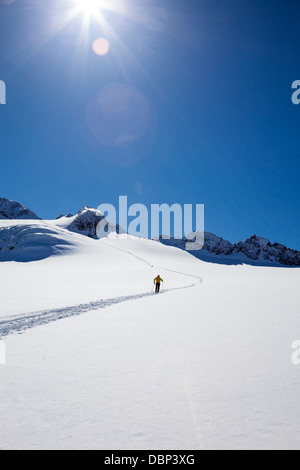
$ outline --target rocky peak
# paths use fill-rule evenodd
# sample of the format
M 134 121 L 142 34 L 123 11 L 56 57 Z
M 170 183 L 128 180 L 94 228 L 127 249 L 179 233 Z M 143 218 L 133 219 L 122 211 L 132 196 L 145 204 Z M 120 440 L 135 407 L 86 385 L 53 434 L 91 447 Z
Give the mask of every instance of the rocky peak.
M 4 198 L 0 198 L 0 219 L 13 219 L 36 220 L 40 220 L 40 218 L 32 211 L 26 207 L 17 202 Z

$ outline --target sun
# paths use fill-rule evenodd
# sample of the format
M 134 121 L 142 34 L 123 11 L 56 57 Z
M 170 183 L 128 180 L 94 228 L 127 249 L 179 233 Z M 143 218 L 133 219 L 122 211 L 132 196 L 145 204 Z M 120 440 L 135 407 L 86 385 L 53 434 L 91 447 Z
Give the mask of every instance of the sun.
M 103 5 L 103 0 L 75 0 L 78 11 L 82 12 L 89 16 L 96 16 L 98 15 L 100 10 Z

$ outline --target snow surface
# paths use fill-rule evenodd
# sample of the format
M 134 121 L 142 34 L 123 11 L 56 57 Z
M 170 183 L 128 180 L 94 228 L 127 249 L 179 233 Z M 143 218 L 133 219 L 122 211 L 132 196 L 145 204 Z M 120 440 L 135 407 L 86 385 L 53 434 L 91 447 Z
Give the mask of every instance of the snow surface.
M 0 449 L 187 449 L 300 449 L 300 405 L 299 401 L 300 369 L 291 363 L 292 344 L 300 335 L 299 298 L 299 270 L 295 268 L 257 267 L 245 265 L 231 266 L 203 262 L 182 250 L 153 241 L 133 238 L 94 240 L 57 226 L 54 222 L 1 221 L 0 227 L 25 233 L 25 239 L 16 235 L 17 241 L 28 248 L 28 259 L 34 239 L 34 262 L 18 262 L 18 251 L 11 255 L 15 260 L 0 263 L 1 289 L 0 338 L 6 342 L 7 366 L 0 366 Z M 159 273 L 165 281 L 161 295 L 153 294 L 153 279 Z M 50 250 L 48 257 L 37 256 L 38 251 Z

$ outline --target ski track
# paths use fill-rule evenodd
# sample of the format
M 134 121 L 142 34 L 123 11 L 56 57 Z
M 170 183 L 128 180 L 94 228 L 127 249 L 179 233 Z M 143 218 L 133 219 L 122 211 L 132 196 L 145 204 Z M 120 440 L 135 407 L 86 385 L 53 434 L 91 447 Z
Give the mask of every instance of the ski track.
M 132 300 L 135 300 L 154 295 L 152 292 L 141 294 L 108 299 L 103 299 L 85 304 L 81 304 L 74 306 L 35 312 L 20 316 L 12 317 L 4 321 L 0 321 L 0 338 L 13 333 L 21 333 L 28 329 L 38 326 L 44 325 L 55 321 L 81 315 L 93 311 L 109 307 L 121 303 Z
M 152 264 L 146 260 L 136 255 L 129 251 L 124 250 L 120 248 L 114 246 L 106 242 L 102 242 L 105 244 L 116 250 L 130 255 L 140 261 L 148 265 L 149 267 L 154 268 L 160 269 L 165 271 L 174 273 L 186 276 L 197 279 L 201 285 L 203 282 L 203 278 L 199 276 L 193 275 L 186 273 L 161 267 L 162 266 L 157 266 Z
M 110 299 L 103 299 L 84 304 L 62 308 L 45 310 L 11 317 L 8 317 L 0 322 L 0 339 L 11 334 L 20 334 L 29 329 L 39 326 L 48 324 L 59 320 L 81 315 L 89 312 L 106 308 L 118 304 L 129 301 L 132 301 L 156 295 L 152 290 L 151 292 L 127 296 L 118 297 Z M 157 267 L 156 268 L 197 279 L 201 285 L 204 281 L 201 277 L 181 272 L 160 267 L 152 265 L 148 261 L 129 252 L 113 246 L 106 242 L 106 244 L 117 250 L 124 252 L 147 264 L 151 268 Z M 190 285 L 176 288 L 165 289 L 160 293 L 162 294 L 173 291 L 194 288 L 199 284 L 195 283 Z
M 30 313 L 23 315 L 12 317 L 8 319 L 0 321 L 0 339 L 11 334 L 20 334 L 29 329 L 39 326 L 45 325 L 59 320 L 81 315 L 89 312 L 106 308 L 118 304 L 129 301 L 133 301 L 139 299 L 157 295 L 153 292 L 145 293 L 135 295 L 125 296 L 109 299 L 103 299 L 85 304 L 79 304 L 79 305 Z M 161 293 L 160 295 L 171 291 L 192 288 L 197 286 L 197 284 L 193 284 L 185 287 L 168 289 Z

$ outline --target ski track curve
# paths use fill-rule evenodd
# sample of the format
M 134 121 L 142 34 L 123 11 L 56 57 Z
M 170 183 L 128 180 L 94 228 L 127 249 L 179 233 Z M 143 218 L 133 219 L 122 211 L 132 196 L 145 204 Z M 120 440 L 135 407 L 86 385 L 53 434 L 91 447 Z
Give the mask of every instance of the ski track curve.
M 10 317 L 0 320 L 0 339 L 11 334 L 20 334 L 29 329 L 39 326 L 45 325 L 59 320 L 81 315 L 89 312 L 106 308 L 118 304 L 129 301 L 132 301 L 156 295 L 152 290 L 151 292 L 133 295 L 118 297 L 110 299 L 102 299 L 97 301 L 93 301 L 89 303 L 61 308 L 44 310 Z M 190 277 L 198 280 L 201 285 L 203 283 L 203 279 L 198 276 L 153 265 L 146 260 L 140 257 L 135 255 L 131 252 L 115 247 L 106 242 L 105 243 L 106 245 L 128 254 L 151 267 L 178 274 Z M 181 287 L 167 289 L 163 289 L 160 295 L 173 291 L 193 288 L 198 286 L 198 282 L 190 285 Z
M 203 278 L 199 276 L 193 275 L 179 271 L 168 269 L 160 266 L 154 265 L 149 262 L 143 258 L 140 257 L 136 255 L 129 251 L 124 250 L 120 248 L 114 246 L 106 242 L 102 242 L 105 244 L 116 250 L 127 254 L 148 265 L 149 267 L 154 268 L 160 269 L 165 271 L 174 273 L 190 277 L 198 280 L 201 285 L 203 282 Z

